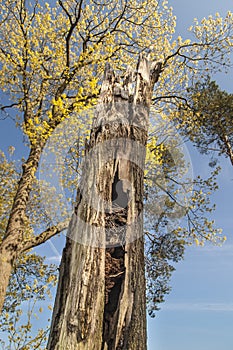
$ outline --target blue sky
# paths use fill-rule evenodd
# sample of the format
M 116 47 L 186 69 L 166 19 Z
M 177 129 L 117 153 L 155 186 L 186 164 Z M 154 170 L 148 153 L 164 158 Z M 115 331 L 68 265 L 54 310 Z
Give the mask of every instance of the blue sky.
M 191 247 L 187 249 L 184 260 L 177 265 L 171 281 L 172 291 L 166 298 L 166 302 L 162 306 L 155 319 L 148 318 L 148 350 L 233 350 L 233 344 L 233 217 L 232 213 L 233 183 L 233 169 L 228 160 L 222 159 L 221 163 L 222 171 L 219 177 L 219 190 L 213 197 L 213 201 L 218 205 L 214 216 L 217 226 L 222 228 L 228 239 L 222 248 L 209 245 L 202 248 L 198 247 Z M 174 12 L 177 17 L 177 35 L 185 36 L 185 29 L 191 25 L 194 17 L 201 18 L 217 12 L 223 15 L 229 10 L 233 11 L 233 0 L 197 0 L 193 1 L 173 0 L 168 2 L 173 6 Z M 22 139 L 19 133 L 14 130 L 12 121 L 1 122 L 0 139 L 2 147 L 5 151 L 10 144 L 16 146 L 16 158 L 22 157 L 17 151 L 17 146 L 22 145 Z M 48 242 L 37 250 L 43 255 L 47 255 L 50 262 L 58 262 L 60 254 L 59 241 L 53 238 L 52 244 Z M 195 174 L 208 175 L 208 160 L 190 148 L 192 164 Z M 216 78 L 219 85 L 231 93 L 233 89 L 231 75 L 218 74 Z
M 232 234 L 233 229 L 232 210 L 231 203 L 233 196 L 232 182 L 229 173 L 233 168 L 225 162 L 225 167 L 222 163 L 223 172 L 219 179 L 220 189 L 215 195 L 215 201 L 218 205 L 214 216 L 217 226 L 222 227 L 228 238 L 223 247 L 216 247 L 212 245 L 207 245 L 204 247 L 191 247 L 187 249 L 184 261 L 176 265 L 176 272 L 173 274 L 171 283 L 172 287 L 172 291 L 166 298 L 166 302 L 161 305 L 161 309 L 158 313 L 156 318 L 148 320 L 149 350 L 159 349 L 160 350 L 187 350 L 204 350 L 213 349 L 232 350 L 233 346 L 233 272 L 233 239 Z M 196 170 L 195 163 L 197 159 L 193 159 L 193 165 Z M 206 164 L 203 160 L 202 167 L 205 168 Z
M 233 195 L 233 169 L 228 160 L 222 159 L 221 163 L 222 171 L 219 177 L 219 190 L 213 195 L 213 201 L 218 205 L 214 215 L 217 227 L 222 227 L 224 234 L 227 234 L 227 240 L 223 247 L 216 247 L 209 245 L 202 247 L 191 247 L 186 250 L 185 260 L 176 265 L 176 271 L 171 278 L 172 292 L 166 297 L 166 301 L 162 306 L 155 319 L 148 319 L 148 340 L 149 350 L 225 350 L 233 350 L 233 229 L 232 201 Z M 185 36 L 185 31 L 192 23 L 194 17 L 200 19 L 211 14 L 218 12 L 223 16 L 229 10 L 233 11 L 233 0 L 197 0 L 193 1 L 173 0 L 168 2 L 173 6 L 174 12 L 177 17 L 177 35 Z M 189 149 L 195 174 L 208 175 L 208 160 L 193 150 Z M 229 92 L 233 92 L 232 77 L 232 71 L 229 75 L 218 74 L 215 78 L 220 87 Z

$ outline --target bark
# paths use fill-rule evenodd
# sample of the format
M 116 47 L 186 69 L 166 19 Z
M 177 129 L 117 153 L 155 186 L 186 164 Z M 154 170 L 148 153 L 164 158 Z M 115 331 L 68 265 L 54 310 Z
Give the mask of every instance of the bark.
M 0 274 L 1 278 L 0 289 L 0 310 L 1 312 L 4 303 L 7 287 L 9 283 L 9 279 L 11 274 L 12 267 L 11 260 L 11 256 L 10 256 L 6 254 L 0 254 Z
M 161 70 L 161 63 L 150 63 L 148 58 L 140 56 L 136 72 L 127 71 L 122 82 L 107 65 L 104 79 L 93 125 L 83 167 L 83 175 L 77 195 L 77 204 L 68 231 L 68 235 L 60 267 L 60 274 L 48 345 L 48 350 L 139 350 L 146 350 L 146 318 L 143 219 L 143 187 L 145 152 L 149 119 L 149 109 L 153 87 Z

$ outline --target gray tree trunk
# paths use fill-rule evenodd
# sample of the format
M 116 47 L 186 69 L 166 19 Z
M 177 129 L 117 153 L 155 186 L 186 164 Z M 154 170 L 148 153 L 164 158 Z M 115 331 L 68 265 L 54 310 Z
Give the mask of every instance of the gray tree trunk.
M 70 224 L 60 267 L 60 274 L 48 345 L 48 350 L 146 350 L 146 314 L 143 225 L 143 188 L 145 153 L 149 120 L 149 109 L 153 87 L 161 71 L 161 63 L 151 63 L 148 58 L 140 56 L 136 72 L 128 70 L 121 80 L 107 65 L 104 79 L 89 142 L 86 148 L 86 154 L 83 164 L 83 173 L 77 197 L 77 205 Z

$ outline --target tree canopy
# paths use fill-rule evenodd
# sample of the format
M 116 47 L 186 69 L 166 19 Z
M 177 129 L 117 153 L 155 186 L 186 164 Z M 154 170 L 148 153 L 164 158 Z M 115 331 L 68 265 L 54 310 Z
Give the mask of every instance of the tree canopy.
M 232 94 L 221 90 L 217 84 L 208 77 L 203 81 L 197 82 L 195 85 L 187 90 L 187 102 L 180 105 L 177 112 L 177 119 L 180 124 L 183 131 L 198 148 L 203 153 L 212 154 L 213 160 L 209 163 L 213 165 L 216 163 L 216 159 L 215 155 L 221 155 L 223 154 L 230 159 L 231 164 L 233 165 L 233 153 L 232 149 L 233 139 L 233 127 L 232 118 L 233 98 Z M 184 125 L 183 120 L 187 120 Z

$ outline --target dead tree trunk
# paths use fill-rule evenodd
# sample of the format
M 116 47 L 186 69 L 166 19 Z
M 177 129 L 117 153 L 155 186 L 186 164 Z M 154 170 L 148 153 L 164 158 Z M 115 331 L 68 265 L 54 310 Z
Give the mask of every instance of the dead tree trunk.
M 128 70 L 122 80 L 107 65 L 101 91 L 101 94 L 84 161 L 82 178 L 78 192 L 76 209 L 71 221 L 60 267 L 60 275 L 48 345 L 48 350 L 139 350 L 146 350 L 146 319 L 143 220 L 143 186 L 145 155 L 149 118 L 149 108 L 154 84 L 158 79 L 161 68 L 161 63 L 150 63 L 148 58 L 140 56 L 136 72 Z

